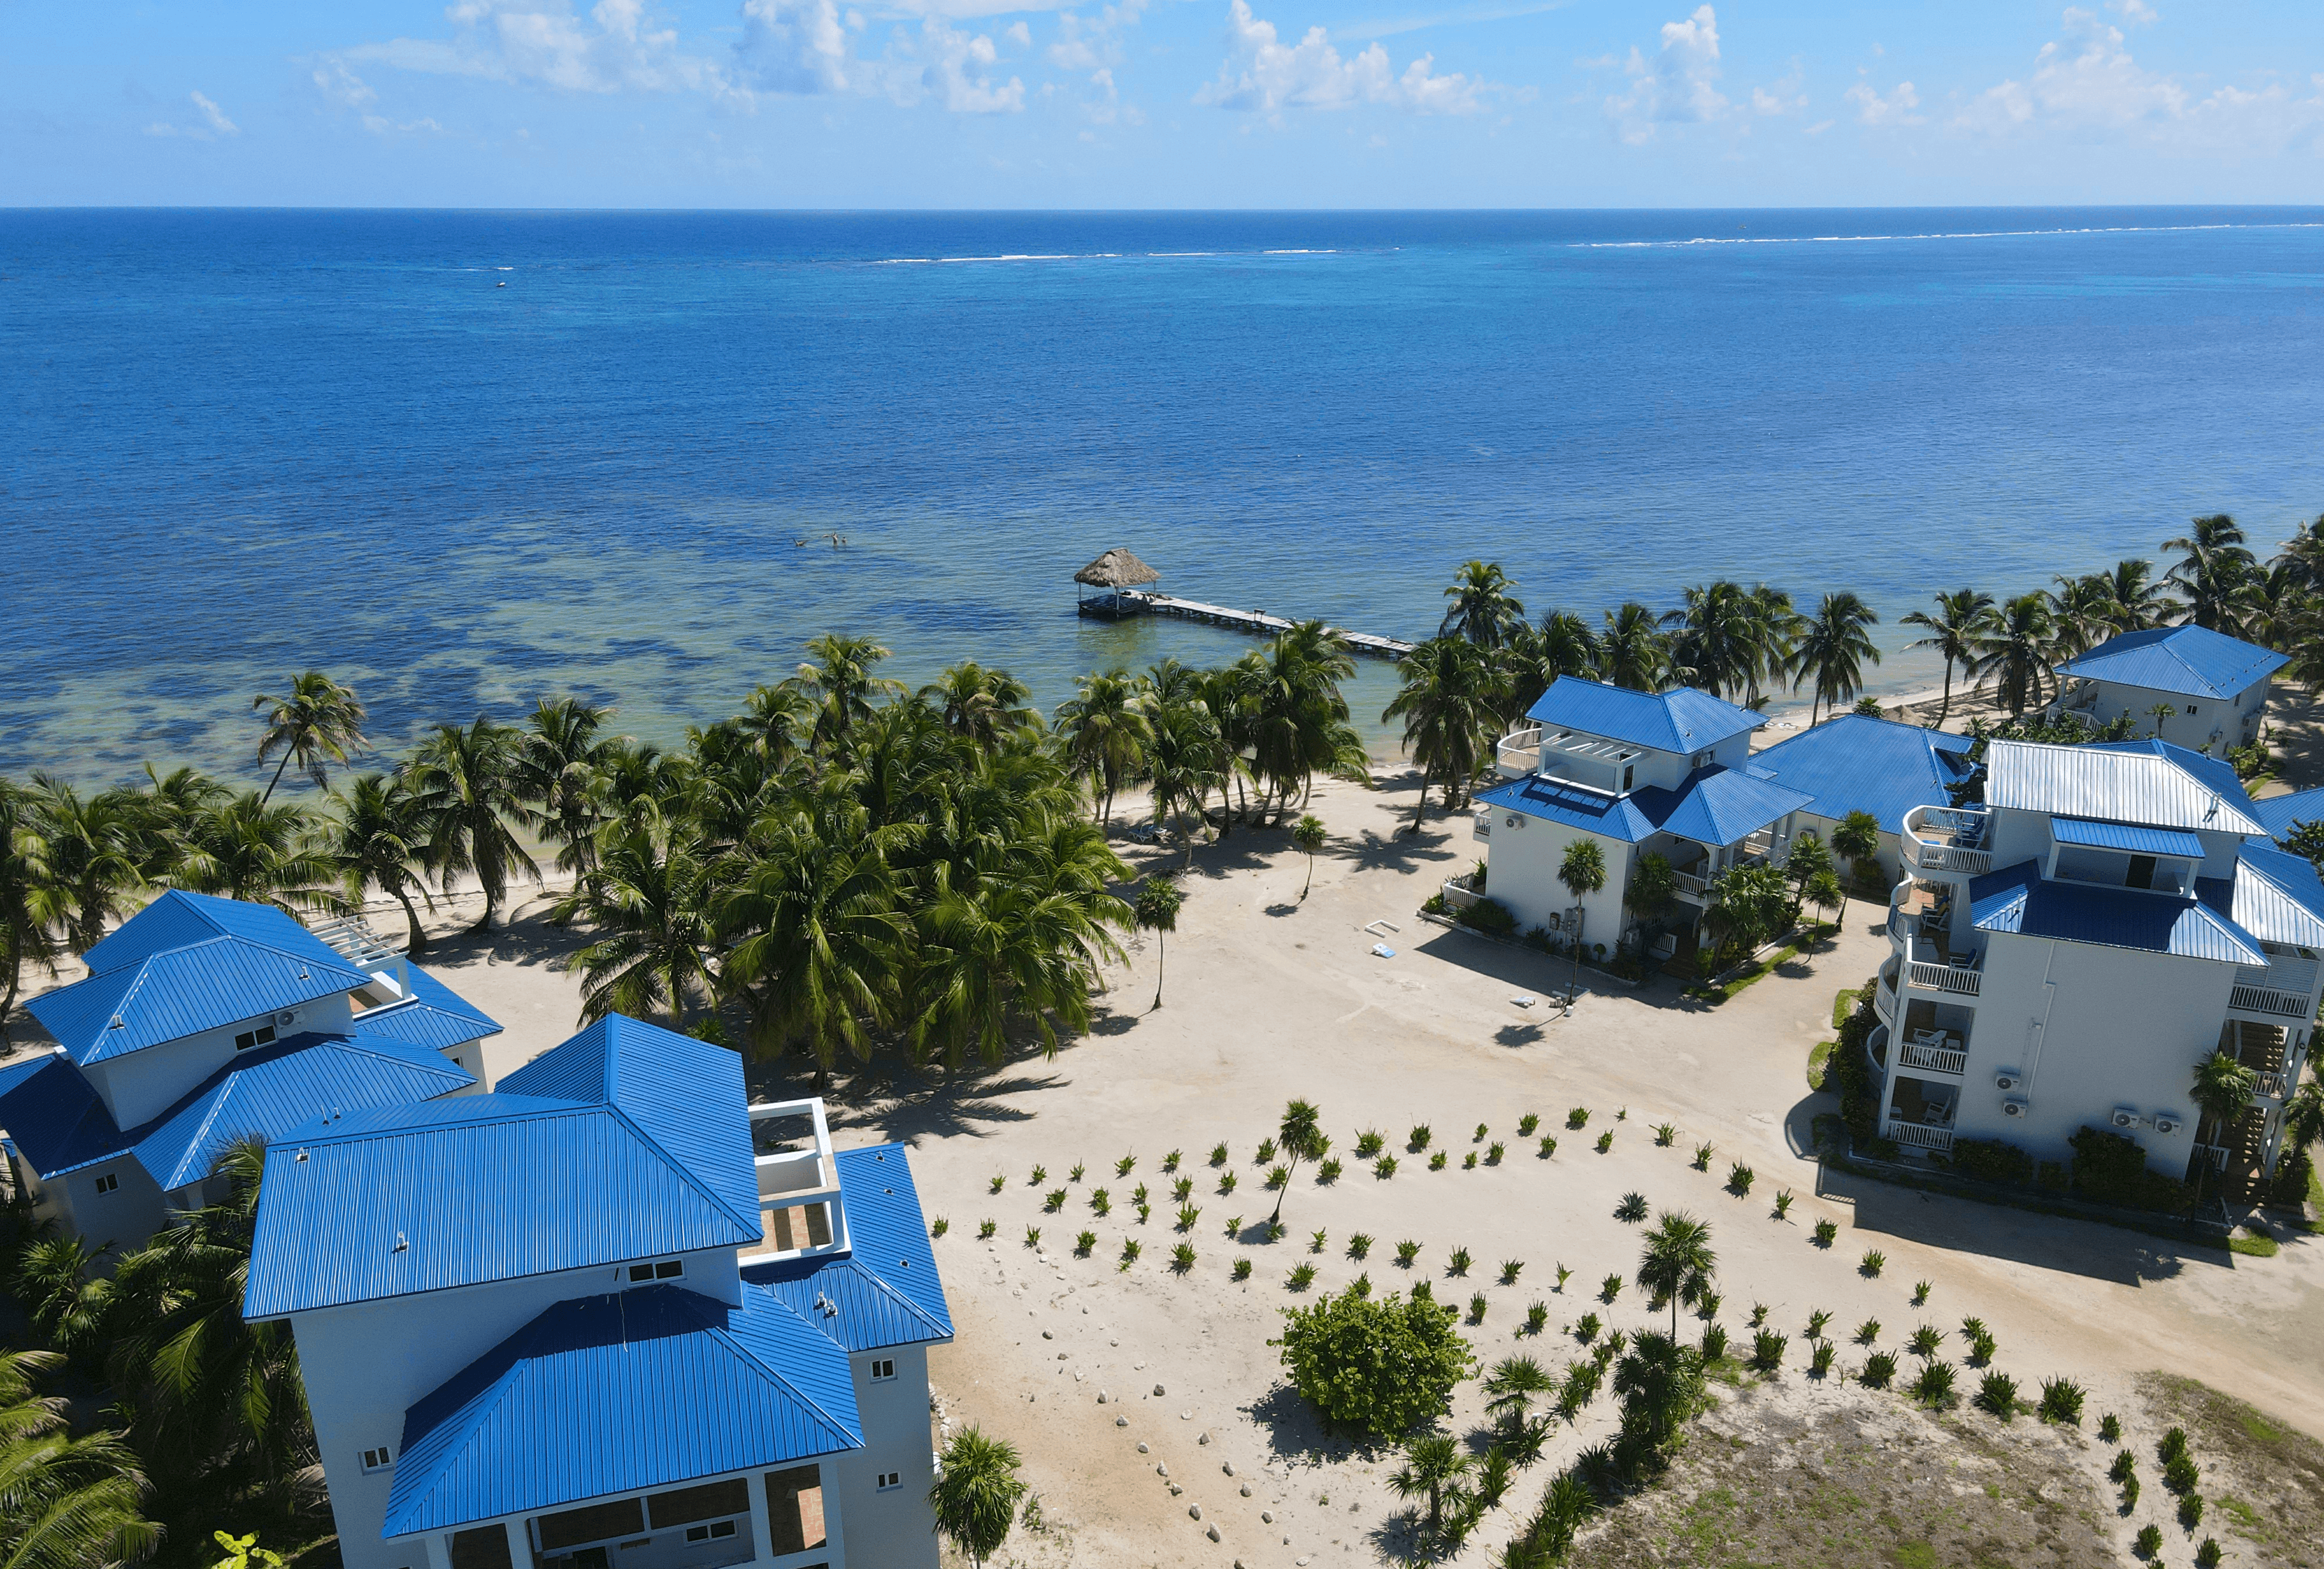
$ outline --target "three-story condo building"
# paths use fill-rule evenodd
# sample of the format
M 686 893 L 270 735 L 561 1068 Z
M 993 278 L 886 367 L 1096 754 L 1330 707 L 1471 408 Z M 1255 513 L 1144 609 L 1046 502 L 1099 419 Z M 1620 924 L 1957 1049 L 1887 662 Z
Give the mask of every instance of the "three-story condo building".
M 1513 913 L 1521 928 L 1541 928 L 1610 951 L 1635 923 L 1627 902 L 1631 879 L 1642 856 L 1661 854 L 1674 867 L 1679 908 L 1665 923 L 1664 955 L 1691 955 L 1712 879 L 1733 866 L 1786 859 L 1800 815 L 1814 798 L 1749 767 L 1750 735 L 1766 716 L 1687 687 L 1655 695 L 1562 676 L 1527 712 L 1527 724 L 1499 741 L 1496 763 L 1505 780 L 1476 794 L 1474 833 L 1487 846 L 1487 892 Z M 1583 838 L 1598 843 L 1606 866 L 1605 888 L 1578 900 L 1558 879 L 1567 845 Z
M 2085 1125 L 2133 1137 L 2153 1170 L 2190 1178 L 2205 1163 L 2247 1188 L 2274 1167 L 2284 1105 L 2310 1046 L 2324 948 L 2324 884 L 2310 863 L 2269 844 L 2245 791 L 2227 763 L 2159 740 L 2074 747 L 1996 741 L 1987 749 L 1982 807 L 1917 807 L 1904 820 L 1904 873 L 1895 888 L 1887 926 L 1892 952 L 1879 973 L 1868 1054 L 1882 1082 L 1881 1134 L 1906 1148 L 1942 1151 L 1962 1138 L 2008 1140 L 2041 1160 L 2068 1161 L 2068 1140 Z M 2196 1066 L 2218 1049 L 2258 1071 L 2258 1091 L 2250 1106 L 2221 1125 L 2197 1112 L 2190 1094 Z
M 947 1306 L 902 1146 L 834 1150 L 819 1101 L 747 1105 L 741 1060 L 733 1051 L 615 1015 L 509 1074 L 493 1093 L 321 1117 L 277 1139 L 268 1150 L 244 1315 L 292 1326 L 344 1559 L 351 1569 L 906 1569 L 936 1565 L 927 1348 L 953 1335 Z
M 330 922 L 318 935 L 275 907 L 174 891 L 148 904 L 83 955 L 88 976 L 32 998 L 25 1006 L 56 1044 L 0 1066 L 0 1126 L 14 1182 L 40 1216 L 97 1246 L 135 1247 L 164 1224 L 169 1211 L 208 1203 L 213 1164 L 235 1140 L 270 1138 L 309 1119 L 475 1091 L 484 1072 L 481 1042 L 502 1027 L 351 921 Z

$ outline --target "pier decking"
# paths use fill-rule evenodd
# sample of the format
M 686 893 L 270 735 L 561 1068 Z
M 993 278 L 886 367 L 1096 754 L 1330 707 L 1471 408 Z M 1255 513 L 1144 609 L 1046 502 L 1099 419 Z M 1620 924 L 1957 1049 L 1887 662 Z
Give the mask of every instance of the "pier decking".
M 1140 615 L 1165 615 L 1265 636 L 1271 636 L 1291 630 L 1294 620 L 1257 610 L 1237 609 L 1155 593 L 1119 587 L 1110 593 L 1079 600 L 1079 614 L 1100 619 L 1114 620 Z M 1390 660 L 1400 660 L 1415 646 L 1410 642 L 1334 628 L 1354 652 Z

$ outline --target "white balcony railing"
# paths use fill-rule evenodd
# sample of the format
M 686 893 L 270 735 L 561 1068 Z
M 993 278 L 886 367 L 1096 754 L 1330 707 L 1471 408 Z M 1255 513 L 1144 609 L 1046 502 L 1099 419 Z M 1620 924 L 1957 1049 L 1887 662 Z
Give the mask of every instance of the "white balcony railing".
M 1962 1076 L 1965 1072 L 1968 1055 L 1965 1049 L 1957 1049 L 1941 1044 L 1941 1036 L 1937 1043 L 1906 1038 L 1898 1047 L 1900 1066 L 1957 1078 Z
M 1710 896 L 1711 879 L 1701 875 L 1681 872 L 1674 872 L 1673 876 L 1674 887 L 1679 893 L 1707 900 Z
M 1904 1122 L 1890 1123 L 1886 1135 L 1895 1142 L 1904 1147 L 1936 1151 L 1949 1151 L 1952 1147 L 1955 1133 L 1950 1127 L 1936 1127 Z
M 1882 1022 L 1893 1030 L 1897 1025 L 1897 1003 L 1895 991 L 1890 979 L 1884 974 L 1877 982 L 1874 1001 L 1876 1015 Z
M 2306 1019 L 2310 1015 L 2319 961 L 2284 957 L 2263 966 L 2239 966 L 2230 993 L 2230 1008 L 2236 1011 L 2264 1013 L 2275 1017 Z
M 1523 777 L 1536 772 L 1540 764 L 1541 728 L 1536 726 L 1514 731 L 1500 739 L 1496 746 L 1496 761 L 1498 770 L 1504 778 Z
M 2291 1079 L 2288 1074 L 2280 1072 L 2262 1072 L 2257 1075 L 2256 1097 L 2278 1103 L 2287 1100 L 2291 1094 Z
M 1977 996 L 1981 993 L 1981 970 L 1971 965 L 1932 963 L 1911 959 L 1905 966 L 1905 979 L 1911 986 L 1958 995 Z
M 1472 832 L 1475 838 L 1481 840 L 1489 840 L 1494 813 L 1489 808 L 1475 811 L 1472 819 Z
M 788 1102 L 753 1103 L 747 1109 L 751 1122 L 804 1120 L 811 1130 L 808 1147 L 753 1156 L 763 1235 L 758 1244 L 743 1249 L 745 1260 L 770 1256 L 809 1256 L 849 1251 L 851 1243 L 824 1104 L 818 1097 Z
M 1916 924 L 1903 909 L 1892 909 L 1889 928 L 1892 948 L 1899 958 L 1899 978 L 1903 985 L 1954 996 L 1978 997 L 1981 993 L 1983 952 L 1966 954 L 1949 963 L 1926 956 L 1939 951 L 1915 933 Z
M 1992 855 L 1986 847 L 1988 820 L 1985 812 L 1924 806 L 1909 810 L 1903 821 L 1902 845 L 1906 863 L 1923 870 L 1978 875 L 1991 870 Z
M 2227 1166 L 2230 1152 L 2226 1147 L 2204 1144 L 2196 1144 L 2193 1151 L 2196 1156 L 2207 1160 L 2214 1171 L 2224 1171 Z

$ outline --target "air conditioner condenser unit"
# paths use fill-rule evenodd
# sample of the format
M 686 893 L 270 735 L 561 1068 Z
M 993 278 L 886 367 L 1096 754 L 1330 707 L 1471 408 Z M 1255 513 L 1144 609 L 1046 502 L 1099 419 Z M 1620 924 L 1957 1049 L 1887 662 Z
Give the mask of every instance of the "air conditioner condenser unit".
M 2125 1107 L 2116 1107 L 2110 1115 L 2113 1126 L 2118 1129 L 2126 1129 L 2137 1126 L 2143 1121 L 2135 1110 Z
M 2002 1109 L 2006 1116 L 2022 1119 L 2028 1115 L 2030 1111 L 2030 1104 L 2024 1097 L 2013 1096 L 2005 1100 L 2002 1104 Z

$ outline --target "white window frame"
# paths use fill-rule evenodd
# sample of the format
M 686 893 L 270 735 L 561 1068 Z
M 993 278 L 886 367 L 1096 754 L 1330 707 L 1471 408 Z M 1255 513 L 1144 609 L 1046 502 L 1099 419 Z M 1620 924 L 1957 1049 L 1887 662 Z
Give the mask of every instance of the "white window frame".
M 890 1381 L 896 1378 L 896 1366 L 893 1358 L 872 1360 L 869 1364 L 868 1374 L 870 1381 Z
M 392 1471 L 395 1463 L 394 1451 L 391 1445 L 362 1450 L 360 1455 L 361 1468 L 365 1474 L 374 1474 Z
M 902 1483 L 900 1472 L 894 1471 L 878 1472 L 875 1481 L 875 1491 L 882 1492 L 900 1490 Z
M 685 1260 L 677 1257 L 631 1264 L 627 1269 L 627 1282 L 632 1285 L 650 1285 L 661 1280 L 683 1278 L 685 1275 Z
M 118 1174 L 114 1172 L 107 1172 L 98 1175 L 94 1180 L 94 1189 L 97 1194 L 101 1195 L 117 1191 L 119 1183 Z
M 685 1528 L 684 1544 L 689 1547 L 709 1545 L 716 1541 L 730 1540 L 738 1535 L 738 1520 L 731 1518 L 690 1523 Z

